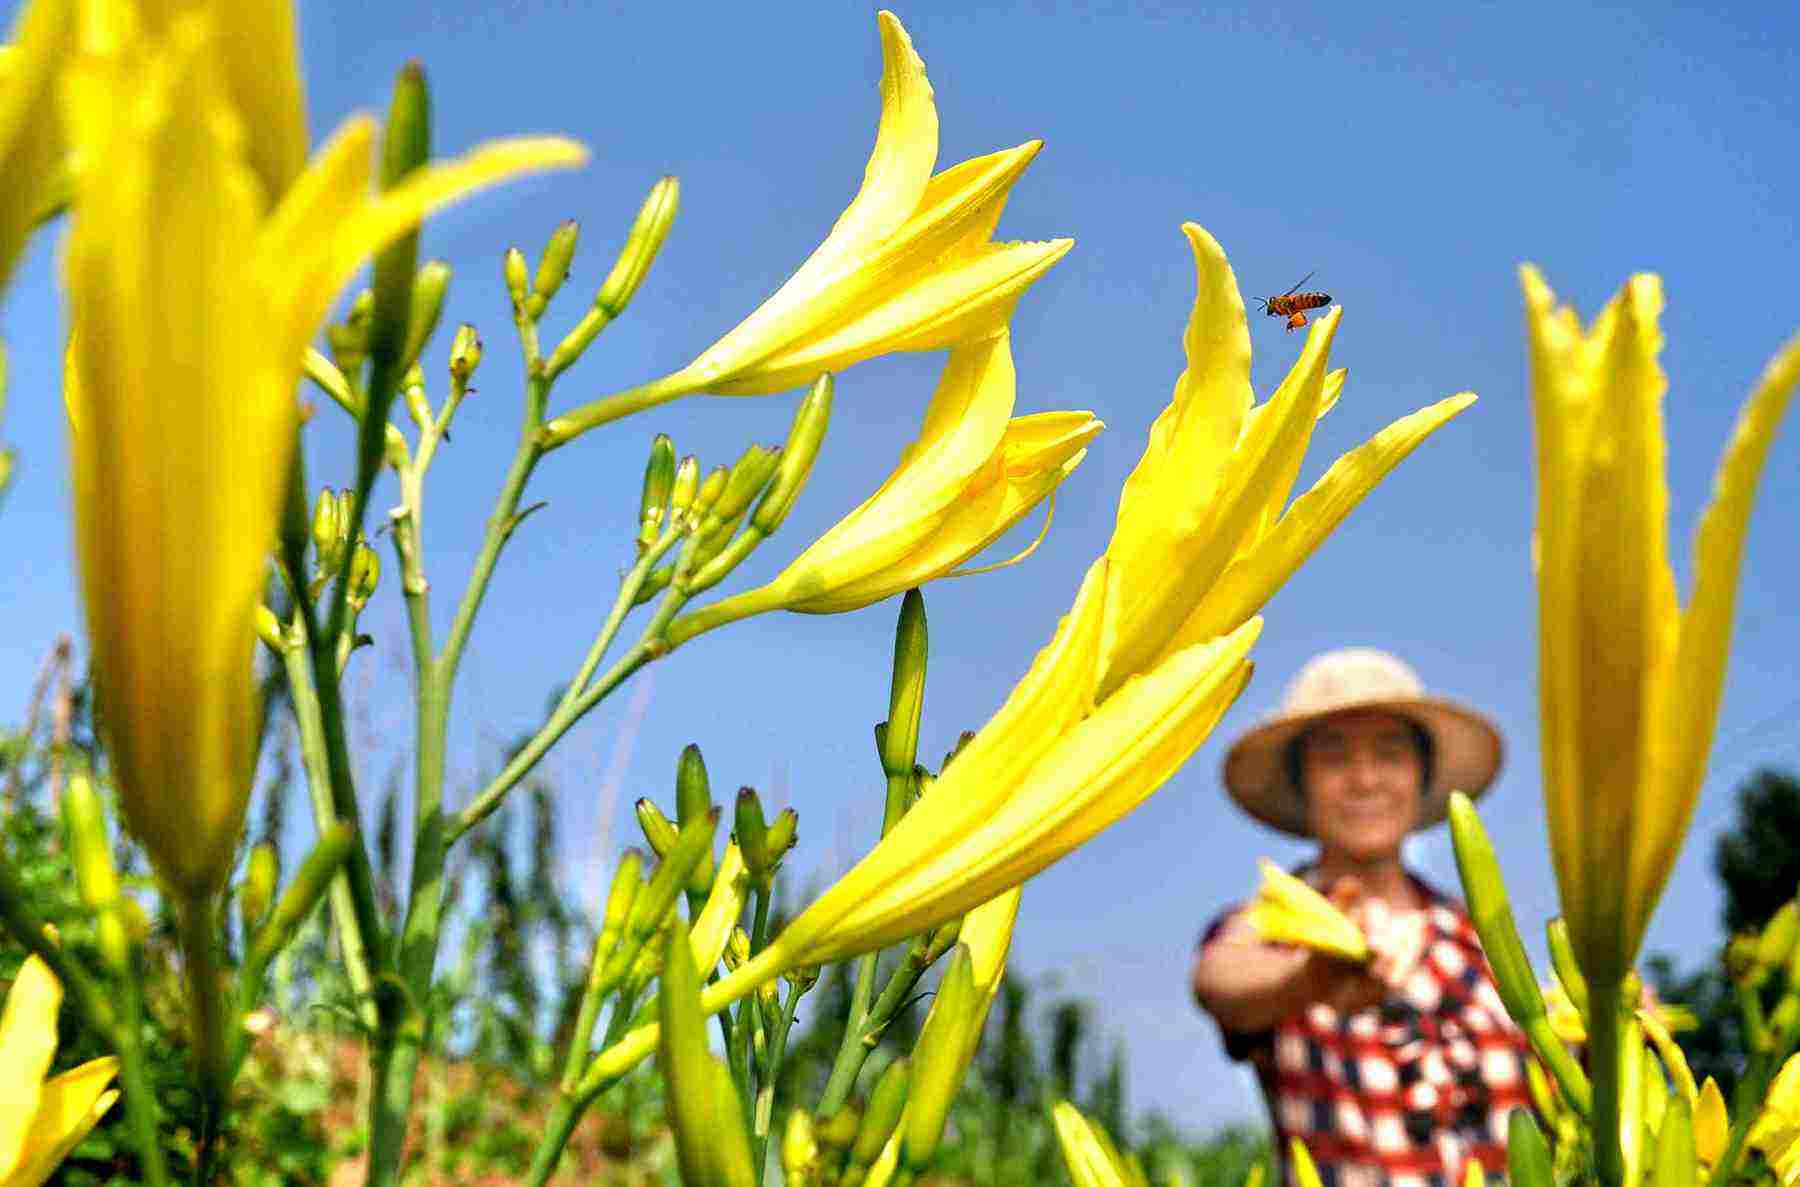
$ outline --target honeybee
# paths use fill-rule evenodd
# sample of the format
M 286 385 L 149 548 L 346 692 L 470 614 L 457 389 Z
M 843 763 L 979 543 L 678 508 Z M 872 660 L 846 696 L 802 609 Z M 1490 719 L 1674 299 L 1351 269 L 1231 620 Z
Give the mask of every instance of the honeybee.
M 1321 292 L 1297 292 L 1299 288 L 1312 278 L 1314 272 L 1310 272 L 1282 295 L 1257 299 L 1263 312 L 1270 316 L 1287 318 L 1286 329 L 1290 332 L 1307 324 L 1306 312 L 1330 304 L 1331 298 L 1329 294 Z

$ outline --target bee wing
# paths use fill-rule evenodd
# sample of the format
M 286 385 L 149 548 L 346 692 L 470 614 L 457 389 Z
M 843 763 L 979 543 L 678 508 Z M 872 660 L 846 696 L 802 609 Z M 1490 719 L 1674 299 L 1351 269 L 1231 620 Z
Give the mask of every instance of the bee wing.
M 1311 271 L 1282 295 L 1283 296 L 1291 295 L 1297 291 L 1313 277 L 1316 273 L 1316 269 Z

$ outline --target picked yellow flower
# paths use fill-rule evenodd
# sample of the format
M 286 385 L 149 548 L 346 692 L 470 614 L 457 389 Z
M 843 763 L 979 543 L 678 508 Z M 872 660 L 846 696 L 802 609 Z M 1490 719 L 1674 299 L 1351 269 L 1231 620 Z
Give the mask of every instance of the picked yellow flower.
M 0 1187 L 36 1187 L 47 1179 L 69 1152 L 89 1133 L 120 1095 L 107 1087 L 117 1072 L 118 1060 L 112 1056 L 92 1060 L 45 1080 L 57 1045 L 57 1017 L 62 997 L 62 986 L 41 959 L 34 955 L 24 961 L 0 1011 Z
M 1662 294 L 1659 278 L 1644 273 L 1629 280 L 1587 331 L 1556 299 L 1535 268 L 1523 267 L 1537 435 L 1538 481 L 1539 688 L 1545 801 L 1561 901 L 1577 960 L 1591 982 L 1617 985 L 1629 969 L 1688 827 L 1712 741 L 1726 665 L 1738 573 L 1756 481 L 1800 372 L 1800 340 L 1791 341 L 1771 362 L 1744 408 L 1716 475 L 1713 498 L 1695 537 L 1693 593 L 1685 610 L 1679 603 L 1667 551 L 1666 445 L 1660 407 L 1667 384 L 1660 365 Z
M 277 199 L 265 181 L 283 175 L 271 145 L 252 153 L 270 115 L 234 103 L 232 56 L 254 50 L 200 5 L 155 30 L 131 26 L 129 6 L 119 8 L 120 34 L 107 51 L 89 53 L 67 87 L 66 116 L 80 170 L 66 264 L 73 332 L 66 369 L 81 580 L 102 722 L 126 817 L 162 875 L 185 896 L 215 889 L 229 869 L 251 783 L 258 704 L 252 665 L 255 621 L 298 429 L 297 385 L 304 349 L 338 290 L 370 254 L 441 204 L 515 172 L 580 162 L 581 147 L 554 137 L 495 143 L 450 164 L 427 167 L 385 194 L 370 188 L 375 124 L 364 116 L 350 119 Z
M 651 385 L 656 403 L 685 394 L 755 395 L 787 390 L 883 353 L 937 349 L 991 334 L 1005 325 L 1023 292 L 1068 251 L 1073 240 L 998 244 L 991 240 L 1011 187 L 1042 146 L 1035 141 L 958 164 L 934 175 L 938 149 L 938 115 L 924 67 L 899 19 L 884 10 L 878 17 L 884 62 L 879 130 L 861 188 L 820 246 L 767 302 L 687 366 Z M 603 399 L 561 415 L 546 425 L 548 443 L 559 444 L 607 418 Z
M 896 468 L 872 495 L 827 531 L 768 584 L 705 607 L 671 625 L 673 644 L 747 615 L 780 608 L 809 613 L 835 613 L 859 608 L 950 574 L 1016 524 L 1056 488 L 1086 457 L 1086 444 L 1105 426 L 1089 412 L 1046 412 L 1012 418 L 1016 389 L 1009 335 L 1003 332 L 953 348 L 917 439 L 906 447 Z
M 1255 897 L 1245 912 L 1244 920 L 1268 942 L 1309 948 L 1344 960 L 1361 963 L 1371 958 L 1367 938 L 1358 926 L 1312 886 L 1266 859 L 1259 859 L 1262 881 Z

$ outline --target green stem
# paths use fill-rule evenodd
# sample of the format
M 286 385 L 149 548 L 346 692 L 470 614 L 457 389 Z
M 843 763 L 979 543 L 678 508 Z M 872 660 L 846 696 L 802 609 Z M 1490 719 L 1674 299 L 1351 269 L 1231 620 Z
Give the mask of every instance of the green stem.
M 756 614 L 782 608 L 788 601 L 788 593 L 772 584 L 739 593 L 704 606 L 675 620 L 668 631 L 669 646 L 676 647 L 704 633 Z
M 589 430 L 666 403 L 699 390 L 685 371 L 679 371 L 648 383 L 588 402 L 547 422 L 540 433 L 541 447 L 546 451 L 560 447 Z
M 554 1172 L 557 1164 L 584 1111 L 584 1106 L 575 1099 L 559 1093 L 543 1125 L 543 1135 L 535 1151 L 526 1181 L 529 1187 L 543 1187 Z
M 119 991 L 125 1017 L 112 1040 L 120 1061 L 119 1077 L 125 1108 L 127 1125 L 140 1157 L 147 1187 L 168 1187 L 168 1173 L 158 1134 L 160 1112 L 148 1074 L 148 1061 L 144 1054 L 141 1036 L 141 996 L 135 976 L 120 977 Z
M 1622 1187 L 1625 1172 L 1620 1132 L 1622 1091 L 1621 1074 L 1622 1021 L 1620 1007 L 1621 986 L 1618 978 L 1595 978 L 1590 980 L 1590 1072 L 1592 1084 L 1593 1114 L 1592 1131 L 1597 1175 L 1603 1187 Z
M 283 660 L 299 735 L 301 755 L 318 832 L 322 836 L 337 820 L 331 793 L 331 774 L 322 717 L 305 644 L 301 643 L 283 650 Z M 373 983 L 365 936 L 353 896 L 348 869 L 336 873 L 328 891 L 328 902 L 348 980 L 356 997 L 358 1014 L 371 1032 L 377 1023 L 372 996 Z M 348 861 L 353 862 L 361 846 L 359 838 Z
M 175 905 L 181 949 L 185 967 L 189 1013 L 193 1026 L 193 1058 L 200 1086 L 202 1105 L 202 1133 L 199 1144 L 199 1157 L 203 1163 L 207 1160 L 214 1138 L 220 1133 L 228 1086 L 227 1005 L 218 957 L 215 927 L 217 900 L 213 894 L 180 898 Z

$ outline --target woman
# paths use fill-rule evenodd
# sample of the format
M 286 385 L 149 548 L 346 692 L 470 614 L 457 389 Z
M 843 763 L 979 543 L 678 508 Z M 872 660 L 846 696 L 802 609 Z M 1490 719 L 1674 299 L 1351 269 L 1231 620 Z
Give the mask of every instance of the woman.
M 1366 967 L 1298 948 L 1264 942 L 1233 909 L 1207 929 L 1193 968 L 1192 992 L 1222 1028 L 1228 1053 L 1256 1067 L 1281 1152 L 1293 1137 L 1306 1142 L 1327 1187 L 1457 1187 L 1473 1159 L 1489 1177 L 1504 1175 L 1507 1116 L 1515 1107 L 1529 1107 L 1524 1070 L 1526 1043 L 1503 1011 L 1472 925 L 1460 906 L 1402 867 L 1401 846 L 1408 833 L 1443 821 L 1452 789 L 1479 796 L 1501 765 L 1501 741 L 1493 725 L 1472 710 L 1426 694 L 1412 670 L 1388 653 L 1351 648 L 1317 657 L 1294 679 L 1276 716 L 1237 739 L 1227 755 L 1223 775 L 1229 793 L 1250 815 L 1280 831 L 1317 840 L 1318 856 L 1298 873 L 1362 925 L 1376 958 Z

